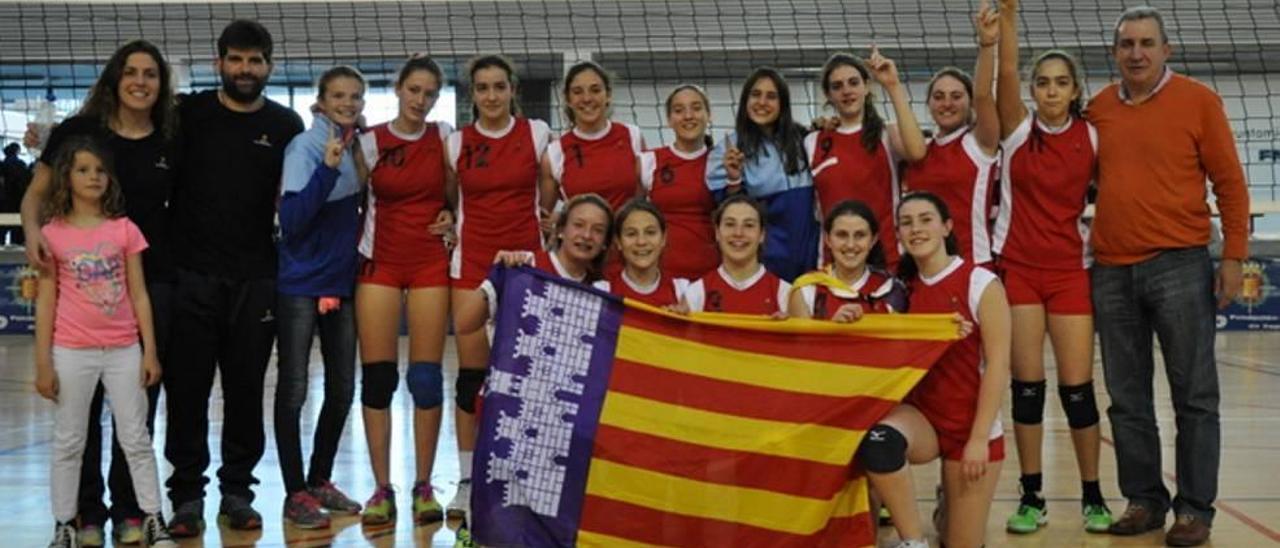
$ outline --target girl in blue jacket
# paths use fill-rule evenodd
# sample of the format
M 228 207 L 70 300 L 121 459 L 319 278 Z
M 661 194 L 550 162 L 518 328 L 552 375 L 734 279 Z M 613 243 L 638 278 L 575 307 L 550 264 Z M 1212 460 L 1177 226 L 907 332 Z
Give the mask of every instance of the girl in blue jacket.
M 767 269 L 788 282 L 813 268 L 817 263 L 820 230 L 816 219 L 813 183 L 803 143 L 807 130 L 792 119 L 789 87 L 779 72 L 773 68 L 763 67 L 755 70 L 744 84 L 738 103 L 735 129 L 710 152 L 707 167 L 707 185 L 720 202 L 730 193 L 744 191 L 764 205 L 766 210 L 765 225 L 769 227 L 761 259 Z
M 298 528 L 329 528 L 329 512 L 345 514 L 359 513 L 361 506 L 336 488 L 330 478 L 337 446 L 354 396 L 356 337 L 352 296 L 357 267 L 358 199 L 367 171 L 355 148 L 355 133 L 364 105 L 365 79 L 355 68 L 339 65 L 323 73 L 318 82 L 318 99 L 312 128 L 294 138 L 286 149 L 279 207 L 280 236 L 277 294 L 279 376 L 276 393 L 274 424 L 280 464 L 287 495 L 284 505 L 284 518 Z M 299 430 L 300 414 L 307 392 L 308 365 L 313 334 L 318 325 L 325 373 L 325 399 L 316 427 L 310 470 L 304 479 Z

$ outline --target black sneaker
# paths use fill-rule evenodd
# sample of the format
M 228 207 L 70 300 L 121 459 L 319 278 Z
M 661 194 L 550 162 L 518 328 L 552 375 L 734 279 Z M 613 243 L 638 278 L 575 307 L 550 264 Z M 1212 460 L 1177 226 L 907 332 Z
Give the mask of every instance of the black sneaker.
M 258 530 L 262 528 L 262 516 L 252 508 L 249 501 L 243 498 L 235 496 L 223 496 L 218 518 L 219 524 L 235 530 Z
M 203 534 L 205 527 L 203 501 L 198 499 L 178 504 L 168 526 L 171 536 L 179 538 L 191 538 L 198 537 Z

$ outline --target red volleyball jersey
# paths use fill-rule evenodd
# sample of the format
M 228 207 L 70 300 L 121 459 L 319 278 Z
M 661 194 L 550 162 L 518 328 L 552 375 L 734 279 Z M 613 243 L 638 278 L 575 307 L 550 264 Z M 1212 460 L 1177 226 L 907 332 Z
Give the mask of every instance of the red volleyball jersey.
M 637 196 L 636 161 L 642 150 L 642 140 L 639 128 L 633 125 L 609 121 L 604 129 L 596 134 L 587 134 L 575 129 L 568 131 L 548 146 L 547 154 L 553 178 L 559 182 L 562 198 L 567 200 L 579 194 L 596 193 L 603 197 L 616 212 L 626 201 Z
M 1092 261 L 1089 245 L 1089 228 L 1083 216 L 1087 201 L 1088 190 L 1095 177 L 1097 154 L 1097 132 L 1087 121 L 1071 117 L 1064 127 L 1055 130 L 1045 126 L 1033 115 L 1028 115 L 1004 142 L 1001 187 L 1002 199 L 993 232 L 993 250 L 1001 259 L 1039 268 L 1062 270 L 1077 270 L 1088 268 Z
M 619 271 L 608 276 L 603 280 L 596 282 L 595 287 L 620 297 L 636 300 L 656 307 L 678 304 L 682 296 L 690 284 L 689 280 L 682 278 L 674 278 L 660 274 L 658 280 L 648 287 L 642 286 L 633 281 L 627 276 L 625 271 Z
M 501 249 L 541 249 L 540 229 L 538 222 L 538 176 L 540 159 L 550 137 L 550 130 L 544 122 L 514 116 L 508 127 L 497 133 L 488 132 L 472 124 L 449 136 L 449 162 L 456 170 L 459 189 L 457 220 L 458 241 L 453 258 L 451 277 L 459 278 L 464 254 L 473 259 L 466 262 L 491 261 L 494 254 Z
M 790 284 L 774 275 L 761 265 L 755 275 L 741 282 L 732 279 L 723 267 L 717 268 L 690 285 L 684 296 L 691 312 L 719 312 L 761 315 L 771 315 L 776 312 L 785 313 L 790 292 Z
M 375 126 L 360 136 L 360 146 L 368 166 L 372 166 L 363 227 L 358 249 L 362 256 L 382 263 L 405 264 L 422 264 L 448 260 L 448 254 L 441 237 L 430 233 L 429 228 L 446 204 L 445 189 L 445 140 L 453 129 L 445 123 L 428 123 L 418 134 L 408 135 L 396 131 L 389 122 Z
M 641 181 L 651 202 L 663 213 L 667 226 L 666 250 L 661 259 L 661 271 L 676 277 L 697 280 L 720 265 L 711 216 L 716 204 L 714 198 L 706 185 L 707 148 L 691 153 L 684 152 L 669 146 L 644 152 L 641 157 Z
M 967 437 L 975 419 L 984 366 L 980 325 L 977 312 L 982 293 L 996 278 L 993 273 L 955 256 L 951 263 L 942 271 L 930 278 L 919 276 L 910 282 L 910 306 L 913 313 L 958 313 L 975 324 L 974 331 L 967 337 L 953 344 L 933 366 L 908 397 L 907 401 L 918 408 L 938 430 L 943 430 Z M 1003 434 L 998 414 L 989 434 L 990 440 Z
M 550 253 L 539 248 L 531 252 L 533 256 L 532 266 L 537 269 L 550 274 L 569 280 L 581 282 L 584 278 L 570 275 L 554 253 Z
M 966 128 L 942 137 L 930 139 L 925 158 L 908 166 L 904 174 L 905 187 L 913 191 L 927 191 L 939 196 L 948 205 L 953 221 L 953 231 L 959 244 L 961 257 L 978 264 L 986 263 L 992 260 L 988 226 L 990 211 L 992 184 L 998 158 L 982 151 L 971 131 Z
M 851 285 L 852 293 L 818 284 L 805 286 L 799 290 L 811 317 L 817 319 L 831 319 L 842 305 L 849 304 L 858 304 L 862 306 L 864 313 L 895 313 L 906 312 L 906 291 L 899 281 L 886 272 L 870 269 L 866 269 L 861 277 Z
M 811 132 L 804 141 L 813 176 L 820 221 L 839 203 L 846 200 L 859 200 L 870 207 L 879 225 L 879 239 L 888 264 L 892 267 L 898 263 L 899 255 L 895 230 L 896 208 L 900 192 L 897 164 L 898 159 L 891 151 L 887 130 L 881 132 L 880 143 L 870 153 L 861 142 L 863 134 L 861 125 L 855 127 Z M 823 256 L 827 258 L 828 252 L 824 249 Z

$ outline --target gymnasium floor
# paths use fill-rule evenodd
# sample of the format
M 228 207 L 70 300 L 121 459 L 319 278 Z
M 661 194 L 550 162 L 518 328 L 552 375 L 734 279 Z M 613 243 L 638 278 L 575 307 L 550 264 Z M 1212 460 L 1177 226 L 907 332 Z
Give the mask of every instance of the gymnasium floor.
M 1231 333 L 1218 336 L 1218 354 L 1222 391 L 1223 450 L 1219 500 L 1212 545 L 1223 547 L 1280 546 L 1280 427 L 1280 335 L 1264 333 Z M 26 336 L 0 336 L 0 500 L 5 501 L 0 516 L 0 546 L 41 547 L 49 541 L 52 525 L 48 500 L 48 467 L 53 407 L 34 393 L 31 342 Z M 206 518 L 212 526 L 201 541 L 187 541 L 182 546 L 452 546 L 454 525 L 412 528 L 407 491 L 412 482 L 408 394 L 402 386 L 394 402 L 393 482 L 403 489 L 398 498 L 401 515 L 395 527 L 363 529 L 356 518 L 335 519 L 331 531 L 305 532 L 284 527 L 279 517 L 283 491 L 269 422 L 266 453 L 258 469 L 257 508 L 266 517 L 264 531 L 250 535 L 217 529 L 214 519 L 219 501 L 215 485 L 206 500 Z M 1078 481 L 1066 422 L 1055 399 L 1051 396 L 1046 416 L 1046 494 L 1049 500 L 1051 526 L 1034 535 L 1019 537 L 1005 534 L 1002 520 L 1017 506 L 1017 462 L 1013 453 L 1003 467 L 1001 485 L 989 524 L 988 546 L 1159 546 L 1163 537 L 1158 533 L 1129 538 L 1088 535 L 1078 526 Z M 335 483 L 362 501 L 374 488 L 357 407 L 353 412 L 334 470 Z M 446 417 L 434 479 L 440 501 L 447 502 L 455 490 L 458 469 L 451 417 Z M 1109 425 L 1104 421 L 1102 487 L 1115 514 L 1123 512 L 1124 502 L 1119 499 Z M 1166 480 L 1172 484 L 1172 412 L 1168 403 L 1157 408 L 1165 453 Z M 937 466 L 929 465 L 915 470 L 923 514 L 931 511 Z M 304 421 L 313 421 L 319 411 L 323 373 L 315 354 Z M 216 396 L 212 406 L 211 449 L 217 462 L 222 400 Z M 1158 374 L 1157 398 L 1168 402 L 1168 388 Z M 881 546 L 891 545 L 895 534 L 882 528 Z M 274 366 L 267 376 L 267 394 L 274 393 Z M 161 479 L 170 473 L 166 462 L 159 457 Z M 1100 405 L 1109 404 L 1105 391 L 1099 390 Z M 163 438 L 156 440 L 157 455 L 163 455 Z M 157 420 L 157 430 L 163 433 L 163 410 Z M 268 422 L 272 402 L 264 402 Z M 304 449 L 309 453 L 310 439 L 304 439 Z M 457 363 L 451 354 L 444 362 Z

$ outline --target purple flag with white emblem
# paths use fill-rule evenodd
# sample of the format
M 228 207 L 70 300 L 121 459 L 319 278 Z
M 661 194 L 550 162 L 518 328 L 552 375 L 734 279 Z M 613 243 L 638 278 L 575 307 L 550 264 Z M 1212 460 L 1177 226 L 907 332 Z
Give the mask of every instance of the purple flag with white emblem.
M 572 546 L 575 542 L 595 432 L 608 381 L 623 308 L 621 301 L 603 292 L 551 278 L 549 274 L 531 269 L 498 269 L 490 277 L 504 306 L 499 306 L 473 469 L 472 532 L 477 542 L 486 546 Z

